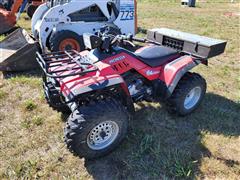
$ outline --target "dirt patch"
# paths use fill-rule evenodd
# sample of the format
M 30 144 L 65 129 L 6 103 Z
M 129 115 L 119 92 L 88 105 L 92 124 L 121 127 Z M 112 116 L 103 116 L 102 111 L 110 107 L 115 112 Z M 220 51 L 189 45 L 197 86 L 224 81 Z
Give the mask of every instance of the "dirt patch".
M 224 16 L 231 17 L 239 17 L 240 15 L 240 13 L 238 12 L 228 12 L 224 13 Z

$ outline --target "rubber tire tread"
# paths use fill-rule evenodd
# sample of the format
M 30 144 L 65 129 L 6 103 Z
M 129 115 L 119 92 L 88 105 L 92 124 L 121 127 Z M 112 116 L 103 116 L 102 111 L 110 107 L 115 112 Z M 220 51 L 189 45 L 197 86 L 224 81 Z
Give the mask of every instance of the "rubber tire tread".
M 196 73 L 187 72 L 180 80 L 172 95 L 167 100 L 166 106 L 167 105 L 168 112 L 172 114 L 176 114 L 180 116 L 184 116 L 189 114 L 196 110 L 200 104 L 206 92 L 206 87 L 207 87 L 205 79 L 203 77 Z M 192 89 L 197 86 L 200 86 L 202 90 L 202 92 L 200 98 L 198 102 L 195 106 L 188 110 L 184 108 L 184 102 L 185 98 L 190 91 Z
M 97 102 L 92 102 L 86 106 L 82 106 L 78 109 L 73 112 L 69 117 L 64 130 L 64 139 L 68 149 L 76 155 L 80 157 L 84 157 L 87 159 L 94 159 L 105 155 L 109 153 L 113 150 L 119 145 L 126 135 L 128 127 L 128 123 L 130 116 L 125 107 L 118 101 L 114 99 L 107 99 L 105 100 L 101 100 Z M 117 123 L 119 127 L 119 133 L 116 139 L 112 144 L 105 148 L 101 150 L 93 150 L 88 146 L 87 141 L 87 137 L 90 131 L 99 123 L 108 120 L 113 121 Z
M 54 52 L 60 51 L 59 46 L 62 40 L 63 41 L 64 39 L 71 38 L 72 38 L 79 42 L 80 48 L 80 52 L 84 50 L 85 48 L 85 46 L 83 40 L 83 36 L 81 36 L 76 33 L 72 31 L 67 30 L 63 30 L 52 34 L 49 40 L 50 42 L 49 41 L 50 49 L 53 53 Z

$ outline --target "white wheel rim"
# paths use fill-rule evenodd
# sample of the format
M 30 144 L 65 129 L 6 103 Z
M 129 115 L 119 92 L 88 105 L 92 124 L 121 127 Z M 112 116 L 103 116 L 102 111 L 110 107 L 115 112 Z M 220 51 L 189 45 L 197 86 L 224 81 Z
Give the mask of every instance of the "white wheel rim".
M 201 91 L 202 91 L 201 87 L 198 86 L 198 87 L 193 88 L 187 95 L 185 98 L 184 103 L 184 108 L 186 109 L 190 109 L 194 107 L 198 102 L 200 99 L 201 95 Z
M 100 123 L 93 128 L 88 135 L 87 140 L 88 147 L 94 150 L 100 150 L 105 148 L 112 144 L 116 139 L 119 132 L 119 128 L 118 124 L 113 121 L 105 121 Z

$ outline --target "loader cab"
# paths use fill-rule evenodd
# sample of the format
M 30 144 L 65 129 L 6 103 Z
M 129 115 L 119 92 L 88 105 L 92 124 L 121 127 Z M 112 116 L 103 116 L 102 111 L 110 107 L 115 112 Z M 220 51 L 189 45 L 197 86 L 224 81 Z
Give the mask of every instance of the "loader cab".
M 95 22 L 108 21 L 108 19 L 101 10 L 98 6 L 99 5 L 93 4 L 95 5 L 92 5 L 86 8 L 80 10 L 76 12 L 72 13 L 68 15 L 70 18 L 72 23 L 73 22 L 83 21 L 86 22 Z
M 71 0 L 48 0 L 47 3 L 47 4 L 49 8 L 53 7 L 57 5 L 60 5 L 71 2 Z
M 116 19 L 117 18 L 119 14 L 119 10 L 118 7 L 119 5 L 112 2 L 108 2 L 110 3 L 107 3 L 107 7 L 109 14 L 111 18 L 115 18 Z

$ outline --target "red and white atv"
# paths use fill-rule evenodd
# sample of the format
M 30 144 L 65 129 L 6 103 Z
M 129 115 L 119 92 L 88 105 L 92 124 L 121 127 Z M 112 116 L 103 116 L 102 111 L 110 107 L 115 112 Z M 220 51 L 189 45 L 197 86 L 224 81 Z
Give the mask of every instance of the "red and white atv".
M 207 64 L 207 58 L 223 53 L 227 42 L 175 31 L 167 29 L 155 29 L 148 31 L 147 39 L 140 39 L 129 36 L 120 35 L 113 37 L 109 35 L 102 35 L 84 34 L 84 41 L 85 45 L 89 50 L 81 52 L 71 51 L 58 52 L 41 55 L 37 52 L 37 60 L 44 72 L 43 80 L 46 98 L 51 107 L 62 112 L 71 111 L 71 115 L 69 117 L 64 130 L 67 147 L 73 152 L 81 157 L 94 158 L 105 155 L 118 146 L 127 133 L 128 123 L 132 113 L 134 113 L 134 107 L 133 103 L 141 100 L 154 101 L 165 101 L 170 112 L 180 115 L 186 115 L 192 112 L 199 106 L 206 92 L 206 82 L 199 74 L 188 71 L 199 64 Z M 135 52 L 131 52 L 118 46 L 118 42 L 128 42 L 130 41 L 145 42 L 147 45 L 139 49 Z

